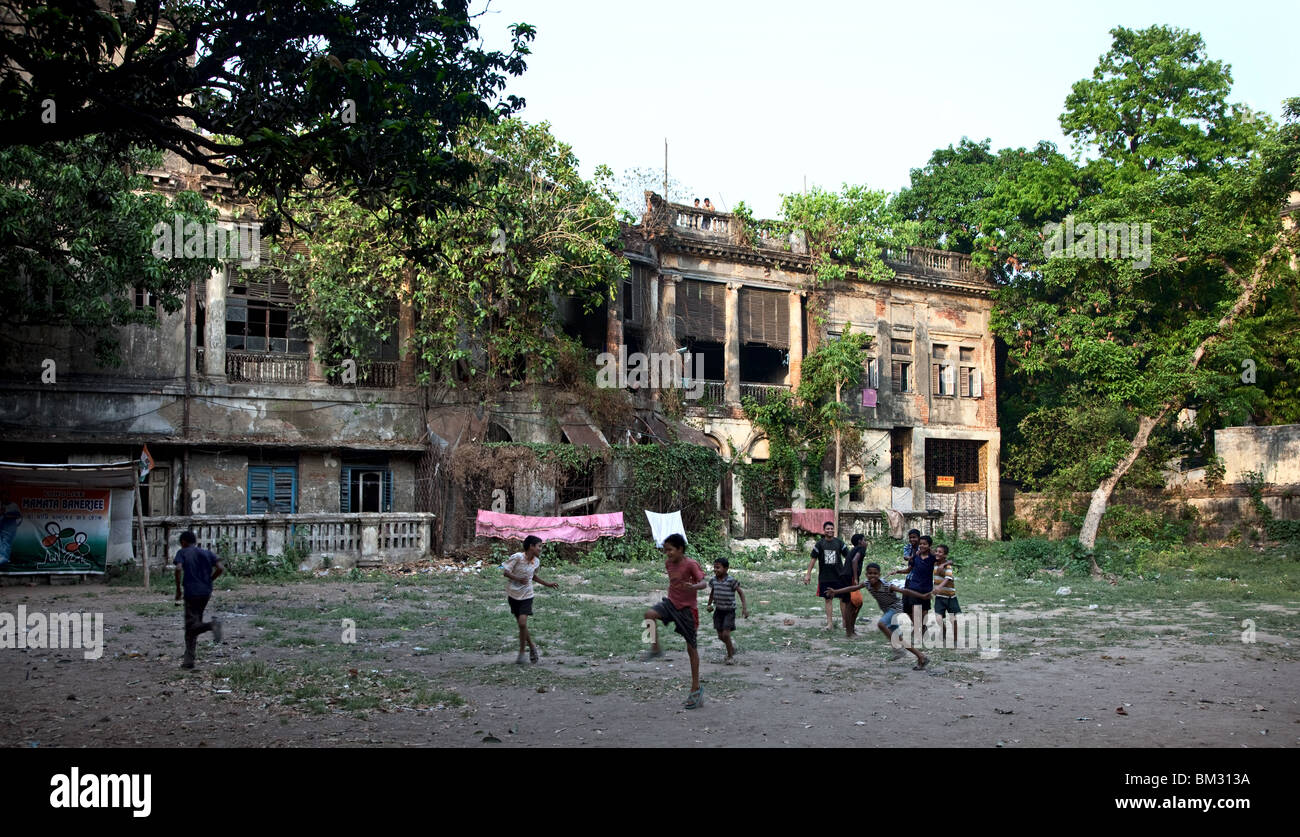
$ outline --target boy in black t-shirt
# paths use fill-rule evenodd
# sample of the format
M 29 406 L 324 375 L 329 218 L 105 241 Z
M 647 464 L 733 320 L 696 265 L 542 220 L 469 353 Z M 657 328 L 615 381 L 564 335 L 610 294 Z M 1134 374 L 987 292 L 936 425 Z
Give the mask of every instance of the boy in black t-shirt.
M 213 632 L 215 644 L 222 641 L 222 626 L 220 621 L 203 622 L 203 616 L 213 589 L 213 581 L 224 573 L 224 567 L 217 555 L 208 550 L 197 547 L 194 533 L 187 530 L 179 536 L 181 548 L 174 559 L 176 584 L 176 602 L 184 601 L 185 649 L 182 668 L 194 669 L 197 635 L 209 631 Z
M 843 586 L 847 576 L 852 572 L 848 562 L 848 548 L 842 541 L 835 537 L 835 524 L 828 520 L 824 525 L 824 534 L 811 551 L 811 559 L 805 575 L 804 584 L 809 584 L 811 577 L 811 573 L 814 566 L 818 567 L 818 580 L 817 595 L 825 600 L 826 623 L 822 630 L 830 630 L 834 629 L 831 597 L 826 594 L 831 589 Z M 852 627 L 848 611 L 852 607 L 849 594 L 845 593 L 839 597 L 841 601 L 841 611 L 846 630 L 851 635 Z

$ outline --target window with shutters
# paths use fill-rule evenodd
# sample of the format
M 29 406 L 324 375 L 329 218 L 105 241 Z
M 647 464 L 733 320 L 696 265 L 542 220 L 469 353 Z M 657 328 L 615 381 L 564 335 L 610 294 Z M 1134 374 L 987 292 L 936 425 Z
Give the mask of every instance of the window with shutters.
M 281 514 L 291 514 L 296 512 L 296 498 L 297 466 L 253 466 L 248 467 L 247 498 L 247 513 L 252 514 L 266 513 Z
M 907 393 L 915 391 L 912 369 L 912 363 L 894 360 L 892 364 L 891 376 L 892 380 L 892 391 L 896 393 Z
M 955 373 L 954 366 L 949 363 L 933 363 L 931 367 L 931 391 L 933 395 L 943 397 L 953 397 L 955 389 Z
M 239 351 L 305 355 L 308 351 L 307 335 L 304 329 L 293 321 L 293 300 L 287 282 L 268 279 L 264 281 L 232 283 L 229 287 L 226 302 L 226 349 Z
M 676 333 L 679 339 L 692 338 L 701 341 L 723 343 L 726 339 L 725 314 L 726 308 L 726 288 L 724 284 L 683 279 L 678 286 L 676 301 Z
M 864 388 L 878 390 L 880 385 L 879 382 L 879 359 L 875 357 L 868 357 L 865 363 Z
M 742 344 L 761 344 L 774 348 L 789 349 L 790 296 L 785 292 L 746 288 L 741 288 L 739 299 L 740 340 Z
M 620 302 L 623 321 L 635 325 L 644 324 L 646 318 L 645 313 L 647 304 L 648 282 L 650 271 L 646 267 L 633 263 L 630 267 L 629 276 L 621 282 L 621 297 Z
M 392 511 L 394 483 L 392 473 L 390 469 L 372 464 L 344 464 L 341 469 L 340 480 L 340 510 L 344 513 L 375 513 Z

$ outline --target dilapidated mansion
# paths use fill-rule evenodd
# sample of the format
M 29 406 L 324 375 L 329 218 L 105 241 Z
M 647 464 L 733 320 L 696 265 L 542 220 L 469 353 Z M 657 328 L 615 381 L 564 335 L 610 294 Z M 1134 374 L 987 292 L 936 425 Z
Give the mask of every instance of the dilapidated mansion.
M 545 442 L 603 447 L 673 439 L 711 446 L 724 458 L 766 459 L 768 442 L 747 421 L 740 405 L 798 385 L 804 356 L 847 325 L 874 338 L 862 388 L 844 396 L 866 429 L 862 454 L 837 474 L 847 523 L 893 509 L 980 537 L 1000 537 L 994 343 L 989 327 L 991 283 L 971 268 L 969 257 L 920 247 L 884 254 L 895 278 L 882 282 L 848 281 L 823 289 L 826 311 L 814 318 L 805 288 L 811 260 L 798 241 L 742 241 L 734 216 L 675 204 L 647 193 L 646 214 L 622 236 L 630 271 L 615 300 L 585 317 L 569 300 L 555 299 L 565 329 L 594 351 L 682 351 L 701 357 L 704 380 L 673 420 L 642 398 L 634 426 L 608 427 L 566 393 L 524 388 L 485 398 L 460 389 L 421 385 L 415 361 L 401 352 L 416 313 L 402 308 L 396 335 L 375 350 L 361 377 L 346 383 L 317 359 L 320 340 L 297 324 L 294 297 L 285 283 L 248 281 L 234 262 L 192 289 L 183 308 L 171 314 L 158 308 L 158 325 L 121 327 L 122 365 L 97 366 L 83 335 L 56 326 L 28 328 L 13 336 L 26 348 L 3 359 L 0 460 L 31 463 L 98 463 L 136 459 L 146 444 L 156 464 L 141 489 L 150 562 L 161 564 L 180 530 L 193 527 L 205 541 L 225 537 L 234 549 L 277 551 L 291 538 L 305 540 L 309 553 L 364 563 L 440 553 L 473 537 L 474 510 L 484 499 L 455 495 L 440 471 L 447 450 L 472 441 Z M 509 488 L 508 512 L 545 515 L 604 511 L 605 501 L 584 486 L 537 486 L 522 478 Z M 199 191 L 227 224 L 252 218 L 224 179 L 176 166 L 152 174 L 155 189 Z M 775 537 L 785 512 L 744 508 L 737 480 L 731 477 L 716 492 L 733 537 Z M 130 525 L 130 509 L 113 509 L 114 526 Z M 146 293 L 135 293 L 136 307 L 157 305 Z

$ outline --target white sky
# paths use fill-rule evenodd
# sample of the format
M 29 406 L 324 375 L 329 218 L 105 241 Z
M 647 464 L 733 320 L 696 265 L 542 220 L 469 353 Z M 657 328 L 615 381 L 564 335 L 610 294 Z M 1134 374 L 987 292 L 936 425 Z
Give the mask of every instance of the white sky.
M 524 20 L 539 29 L 527 72 L 508 88 L 529 101 L 523 119 L 550 122 L 555 135 L 573 146 L 587 176 L 602 162 L 619 174 L 629 167 L 663 167 L 665 137 L 669 142 L 669 174 L 698 192 L 673 198 L 709 197 L 723 210 L 743 199 L 761 216 L 776 215 L 781 193 L 799 191 L 805 183 L 835 189 L 846 182 L 895 191 L 909 183 L 909 169 L 924 165 L 934 149 L 958 142 L 962 136 L 993 140 L 993 148 L 1031 146 L 1042 138 L 1071 153 L 1057 120 L 1073 83 L 1088 76 L 1112 42 L 1107 30 L 1117 25 L 1140 29 L 1159 22 L 1201 33 L 1209 58 L 1230 64 L 1234 82 L 1231 100 L 1279 116 L 1282 98 L 1300 95 L 1300 3 L 1255 0 L 1166 2 L 1107 0 L 1089 3 L 932 1 L 868 2 L 738 0 L 630 2 L 619 0 L 493 0 L 480 28 L 493 46 L 504 45 L 507 25 Z

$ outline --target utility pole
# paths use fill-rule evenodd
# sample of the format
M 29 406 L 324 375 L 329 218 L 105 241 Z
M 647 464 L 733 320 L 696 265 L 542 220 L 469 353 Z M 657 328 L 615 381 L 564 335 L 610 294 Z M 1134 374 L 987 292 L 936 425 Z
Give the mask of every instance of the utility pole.
M 672 202 L 668 193 L 668 141 L 665 136 L 664 143 L 664 173 L 663 184 L 664 200 L 667 202 Z

